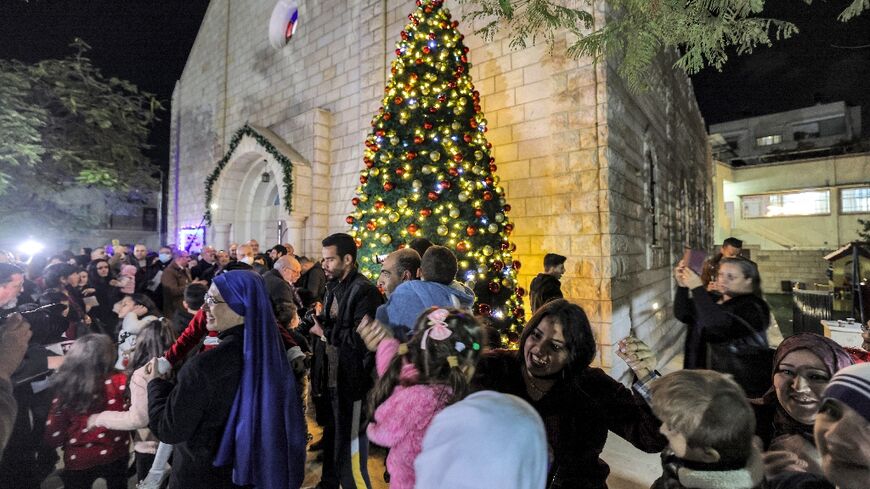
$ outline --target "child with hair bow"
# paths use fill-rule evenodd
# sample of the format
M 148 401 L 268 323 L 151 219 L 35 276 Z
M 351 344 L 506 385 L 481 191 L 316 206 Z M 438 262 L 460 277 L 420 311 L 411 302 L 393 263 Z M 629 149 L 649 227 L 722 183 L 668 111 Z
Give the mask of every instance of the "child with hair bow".
M 460 400 L 468 394 L 470 381 L 485 342 L 483 327 L 469 312 L 451 308 L 446 309 L 433 307 L 424 312 L 417 320 L 413 336 L 408 343 L 399 344 L 378 321 L 363 321 L 358 330 L 369 349 L 376 352 L 376 367 L 380 378 L 371 393 L 369 407 L 374 416 L 367 429 L 368 437 L 372 442 L 391 449 L 385 463 L 391 476 L 390 485 L 392 489 L 412 489 L 415 483 L 414 460 L 421 451 L 423 437 L 434 416 L 447 406 Z

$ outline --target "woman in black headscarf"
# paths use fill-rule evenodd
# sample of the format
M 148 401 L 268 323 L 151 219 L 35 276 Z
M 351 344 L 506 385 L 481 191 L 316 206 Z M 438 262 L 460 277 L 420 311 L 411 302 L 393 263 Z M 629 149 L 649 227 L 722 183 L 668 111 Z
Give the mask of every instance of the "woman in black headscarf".
M 104 259 L 97 259 L 90 262 L 87 268 L 89 286 L 95 289 L 94 295 L 98 303 L 87 312 L 91 318 L 97 320 L 99 330 L 107 334 L 112 335 L 118 322 L 118 316 L 112 311 L 113 307 L 122 297 L 118 282 L 115 278 L 108 261 Z

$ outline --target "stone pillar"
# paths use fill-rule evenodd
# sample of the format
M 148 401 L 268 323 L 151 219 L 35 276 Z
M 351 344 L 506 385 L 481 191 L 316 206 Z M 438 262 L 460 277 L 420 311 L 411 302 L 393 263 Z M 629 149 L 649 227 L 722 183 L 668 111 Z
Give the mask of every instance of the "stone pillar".
M 212 246 L 218 249 L 227 249 L 229 242 L 232 225 L 231 223 L 220 223 L 213 226 L 213 241 Z
M 291 216 L 286 219 L 286 228 L 287 230 L 284 242 L 290 243 L 296 250 L 297 255 L 302 251 L 304 235 L 305 217 L 297 217 Z

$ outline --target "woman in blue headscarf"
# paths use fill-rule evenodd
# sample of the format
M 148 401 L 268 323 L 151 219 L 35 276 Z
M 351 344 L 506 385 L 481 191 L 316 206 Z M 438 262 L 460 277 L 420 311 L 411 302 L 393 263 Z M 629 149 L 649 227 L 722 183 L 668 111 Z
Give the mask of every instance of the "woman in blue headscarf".
M 254 487 L 263 489 L 300 487 L 303 479 L 305 456 L 305 424 L 293 374 L 285 355 L 262 278 L 253 271 L 232 271 L 216 277 L 205 299 L 207 329 L 218 332 L 219 346 L 196 356 L 181 369 L 176 386 L 157 376 L 157 360 L 152 361 L 149 386 L 149 426 L 161 441 L 178 445 L 174 457 L 169 488 L 215 488 Z

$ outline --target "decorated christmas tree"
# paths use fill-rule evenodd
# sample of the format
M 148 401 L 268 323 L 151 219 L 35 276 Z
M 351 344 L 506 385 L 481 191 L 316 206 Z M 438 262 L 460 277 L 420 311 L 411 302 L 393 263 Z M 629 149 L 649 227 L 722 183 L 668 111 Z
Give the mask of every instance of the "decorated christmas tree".
M 522 302 L 524 291 L 517 287 L 517 272 L 521 264 L 511 256 L 517 247 L 508 238 L 514 226 L 506 216 L 510 209 L 495 173 L 497 169 L 485 136 L 487 122 L 481 110 L 479 93 L 475 90 L 469 73 L 468 50 L 442 0 L 418 1 L 416 11 L 408 16 L 410 21 L 401 34 L 382 106 L 371 122 L 373 129 L 367 139 L 357 196 L 352 200 L 356 210 L 346 219 L 360 248 L 360 269 L 368 277 L 375 278 L 380 270 L 376 258 L 408 244 L 413 238 L 422 237 L 455 251 L 459 264 L 458 280 L 472 288 L 477 296 L 474 312 L 488 319 L 502 331 L 503 338 L 515 343 L 525 317 Z

